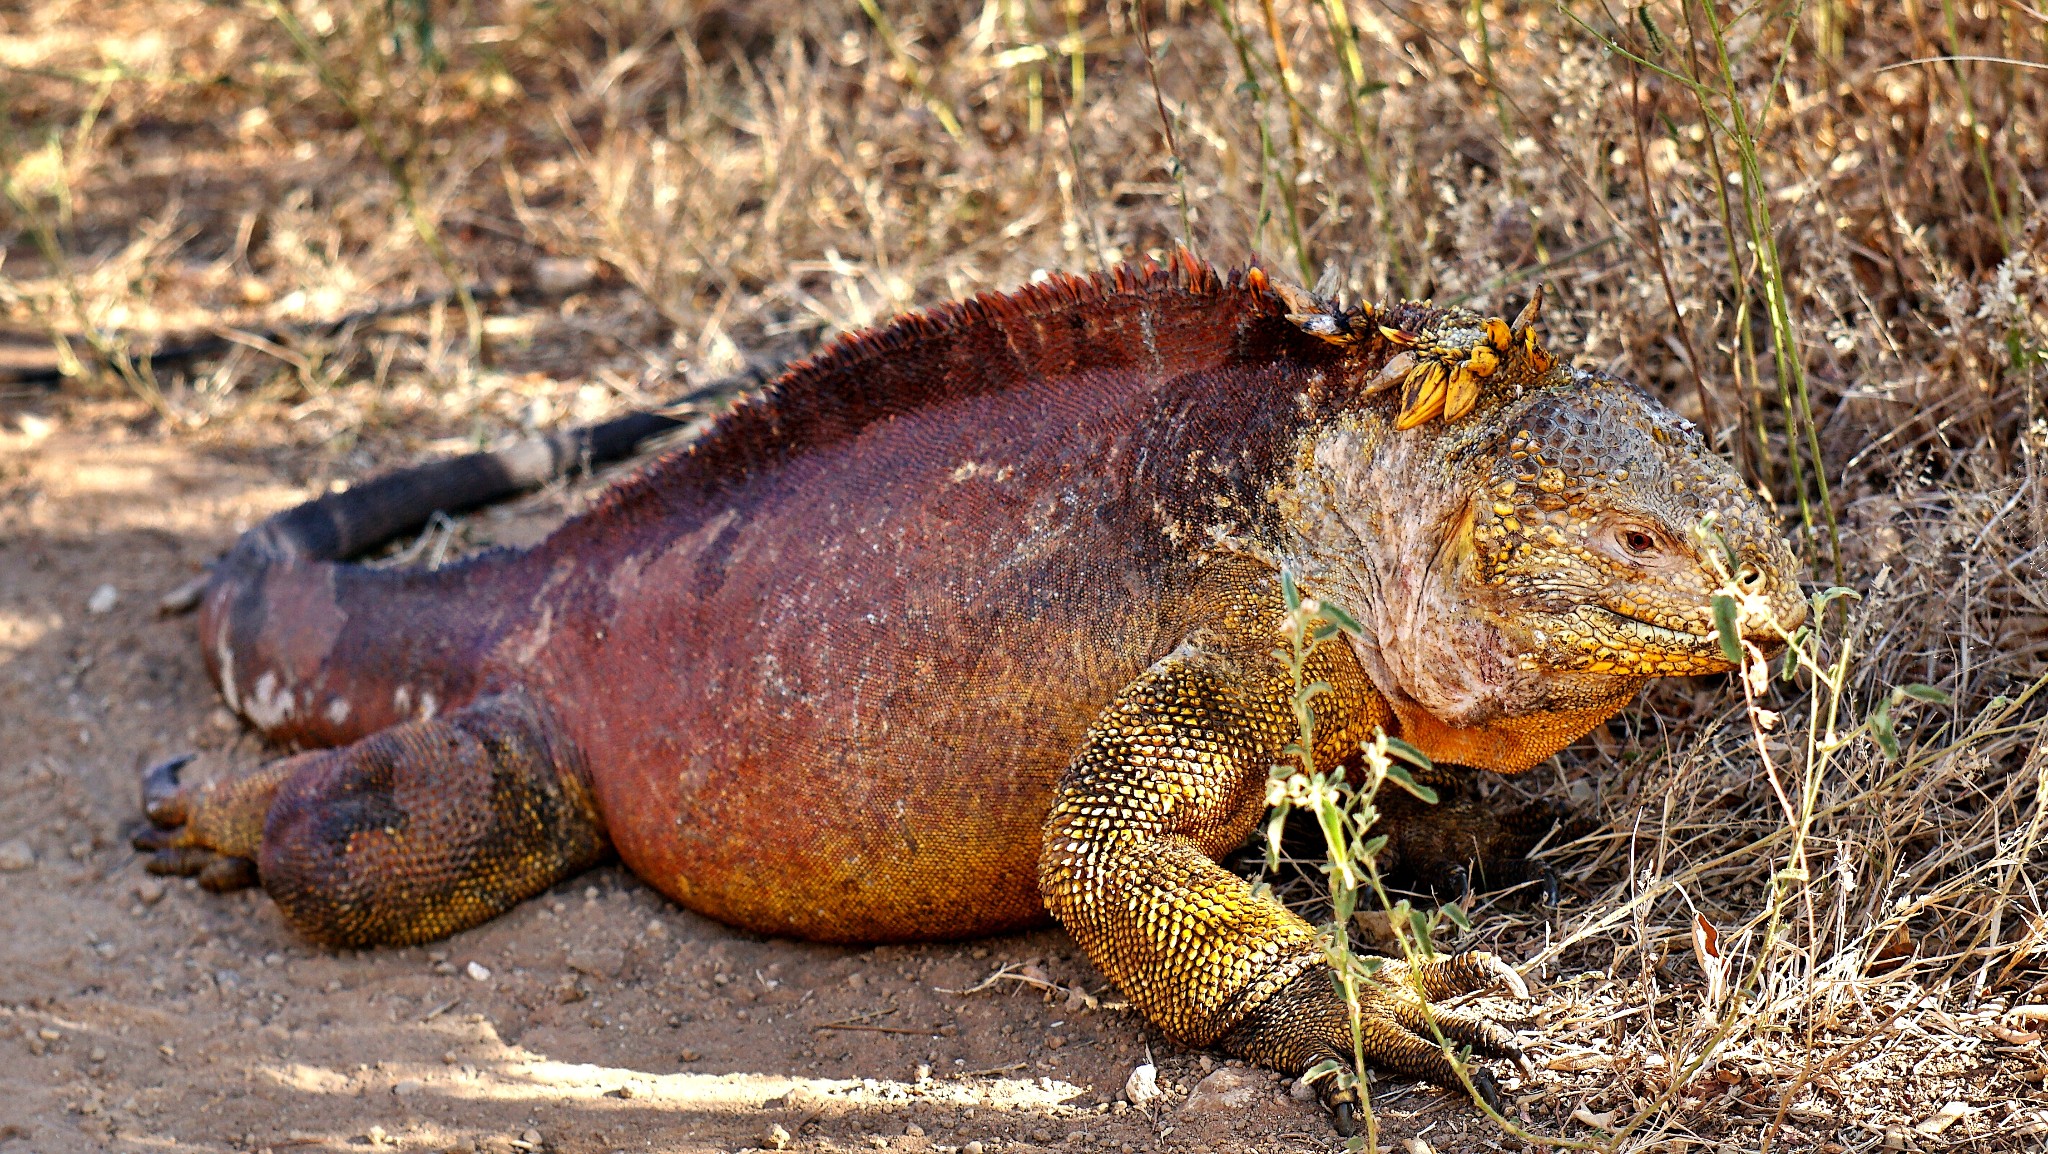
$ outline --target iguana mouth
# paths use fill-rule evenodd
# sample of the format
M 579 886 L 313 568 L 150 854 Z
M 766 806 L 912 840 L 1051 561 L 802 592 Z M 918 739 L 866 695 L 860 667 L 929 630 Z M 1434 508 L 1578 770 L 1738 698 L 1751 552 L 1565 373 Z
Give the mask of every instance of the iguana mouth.
M 1718 640 L 1714 634 L 1695 634 L 1664 627 L 1602 606 L 1602 611 L 1608 614 L 1620 626 L 1620 631 L 1653 644 L 1659 651 L 1675 651 L 1690 655 L 1718 648 Z
M 1672 629 L 1639 619 L 1620 612 L 1602 607 L 1619 625 L 1621 631 L 1647 643 L 1646 647 L 1658 652 L 1681 653 L 1688 656 L 1720 655 L 1718 637 L 1715 633 L 1696 634 Z M 1782 646 L 1782 639 L 1774 635 L 1754 635 L 1746 631 L 1741 634 L 1742 640 L 1757 646 L 1767 656 L 1774 655 Z

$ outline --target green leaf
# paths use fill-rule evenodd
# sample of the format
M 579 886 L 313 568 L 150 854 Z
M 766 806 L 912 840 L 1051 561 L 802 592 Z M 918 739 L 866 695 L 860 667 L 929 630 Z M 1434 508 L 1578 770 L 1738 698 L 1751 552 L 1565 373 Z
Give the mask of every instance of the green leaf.
M 1369 978 L 1374 976 L 1385 966 L 1387 959 L 1374 955 L 1364 955 L 1356 959 L 1358 969 Z
M 1301 596 L 1291 571 L 1283 568 L 1280 573 L 1280 583 L 1284 602 L 1289 612 L 1299 611 L 1301 604 Z
M 1900 753 L 1900 747 L 1896 738 L 1893 720 L 1890 713 L 1891 698 L 1885 698 L 1880 700 L 1867 719 L 1875 739 L 1887 761 L 1896 761 Z
M 1363 628 L 1352 615 L 1343 607 L 1327 601 L 1321 601 L 1319 611 L 1320 615 L 1343 631 L 1355 635 L 1363 635 Z
M 1419 799 L 1428 804 L 1436 804 L 1439 799 L 1436 791 L 1415 781 L 1408 769 L 1397 764 L 1389 764 L 1386 776 Z
M 1421 910 L 1412 907 L 1407 910 L 1410 926 L 1415 936 L 1417 951 L 1425 957 L 1433 956 L 1434 950 L 1430 935 L 1428 918 Z
M 1845 587 L 1835 586 L 1823 591 L 1814 596 L 1812 603 L 1816 620 L 1820 615 L 1820 611 L 1834 600 L 1845 597 L 1861 600 L 1861 595 L 1857 591 Z
M 1347 1067 L 1334 1058 L 1326 1058 L 1311 1066 L 1300 1075 L 1300 1080 L 1306 1082 L 1313 1083 L 1321 1079 L 1338 1073 Z
M 1356 852 L 1356 857 L 1361 860 L 1370 860 L 1376 857 L 1386 846 L 1389 842 L 1389 835 L 1381 834 L 1368 840 L 1359 846 Z
M 1894 691 L 1895 698 L 1900 695 L 1917 701 L 1939 705 L 1949 704 L 1952 699 L 1950 694 L 1938 688 L 1920 683 L 1914 683 L 1900 687 Z
M 1296 694 L 1294 699 L 1296 703 L 1306 705 L 1316 696 L 1326 693 L 1334 692 L 1334 688 L 1328 682 L 1316 681 L 1303 686 Z
M 1427 770 L 1433 768 L 1433 762 L 1428 756 L 1414 746 L 1397 738 L 1387 737 L 1386 742 L 1389 753 L 1419 768 Z
M 1811 636 L 1811 626 L 1802 624 L 1789 638 L 1780 673 L 1781 680 L 1789 682 L 1794 680 L 1799 668 L 1798 654 Z
M 1649 5 L 1637 5 L 1636 12 L 1639 22 L 1644 30 L 1649 42 L 1651 56 L 1660 56 L 1664 53 L 1667 40 L 1656 24 L 1649 10 Z
M 1455 903 L 1447 903 L 1441 907 L 1442 914 L 1462 931 L 1469 932 L 1473 929 L 1473 924 L 1467 914 Z
M 1712 613 L 1721 650 L 1728 661 L 1739 666 L 1744 662 L 1736 626 L 1737 608 L 1734 599 L 1726 594 L 1718 594 L 1712 598 Z
M 1311 635 L 1312 640 L 1316 642 L 1324 642 L 1339 636 L 1343 633 L 1343 629 L 1336 624 L 1326 623 L 1314 629 Z

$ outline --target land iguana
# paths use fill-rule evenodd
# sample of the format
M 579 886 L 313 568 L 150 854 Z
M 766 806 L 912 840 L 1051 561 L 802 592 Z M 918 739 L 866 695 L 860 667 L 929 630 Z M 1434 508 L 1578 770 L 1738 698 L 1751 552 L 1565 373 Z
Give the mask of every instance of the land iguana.
M 1293 1075 L 1353 1050 L 1316 928 L 1217 863 L 1261 825 L 1269 773 L 1296 732 L 1289 676 L 1275 658 L 1284 567 L 1307 593 L 1352 610 L 1362 635 L 1315 651 L 1317 765 L 1337 768 L 1381 729 L 1442 763 L 1513 774 L 1530 768 L 1615 713 L 1652 677 L 1728 670 L 1708 605 L 1716 588 L 1739 583 L 1742 636 L 1764 647 L 1804 615 L 1791 557 L 1770 513 L 1688 423 L 1630 384 L 1572 367 L 1543 348 L 1533 305 L 1516 322 L 1417 303 L 1347 308 L 1248 271 L 1223 276 L 1181 252 L 1167 260 L 945 305 L 836 342 L 525 550 L 492 550 L 431 571 L 343 563 L 437 508 L 433 484 L 377 482 L 280 513 L 243 536 L 208 576 L 198 623 L 207 664 L 228 704 L 268 739 L 308 750 L 225 780 L 179 785 L 174 762 L 145 775 L 149 866 L 223 889 L 260 882 L 298 932 L 332 946 L 421 943 L 479 924 L 611 853 L 680 905 L 756 933 L 854 944 L 990 935 L 1056 918 L 1147 1019 L 1188 1046 L 1218 1048 Z M 1456 1087 L 1457 1072 L 1429 1026 L 1486 1057 L 1520 1056 L 1499 1024 L 1420 1003 L 1518 978 L 1496 957 L 1469 953 L 1385 970 L 1363 1005 L 1364 1056 L 1383 1069 Z M 1440 863 L 1528 848 L 1529 840 L 1470 806 L 1394 822 L 1389 857 Z M 1325 1079 L 1323 1094 L 1348 1132 L 1356 1097 Z

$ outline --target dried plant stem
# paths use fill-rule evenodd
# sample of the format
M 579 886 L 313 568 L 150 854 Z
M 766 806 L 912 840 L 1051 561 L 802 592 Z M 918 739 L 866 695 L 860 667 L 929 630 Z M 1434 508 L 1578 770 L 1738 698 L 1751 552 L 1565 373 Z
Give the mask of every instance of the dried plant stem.
M 1168 112 L 1159 82 L 1156 59 L 1145 4 L 1139 3 L 1133 5 L 1148 77 L 1154 97 L 1154 103 L 1169 156 L 1170 174 L 1174 179 L 1181 226 L 1180 244 L 1191 252 L 1198 252 L 1193 241 L 1191 215 L 1186 176 L 1186 169 L 1172 119 Z
M 1343 67 L 1342 79 L 1346 85 L 1345 111 L 1350 125 L 1353 149 L 1371 200 L 1375 224 L 1388 261 L 1397 265 L 1401 258 L 1387 205 L 1388 188 L 1386 172 L 1379 153 L 1380 125 L 1376 108 L 1369 124 L 1365 105 L 1379 86 L 1370 86 L 1358 42 L 1358 31 L 1350 16 L 1346 0 L 1324 0 L 1319 7 L 1328 36 Z
M 1701 410 L 1701 420 L 1709 445 L 1716 442 L 1720 424 L 1716 408 L 1708 391 L 1692 335 L 1692 325 L 1680 308 L 1663 235 L 1663 224 L 1657 196 L 1651 180 L 1649 156 L 1642 125 L 1641 98 L 1639 70 L 1631 65 L 1629 77 L 1632 112 L 1631 121 L 1635 135 L 1637 164 L 1644 196 L 1645 224 L 1672 321 L 1686 352 L 1687 366 Z
M 880 7 L 878 0 L 859 0 L 861 7 L 870 20 L 891 56 L 918 98 L 940 123 L 942 127 L 956 143 L 965 143 L 965 132 L 953 110 L 932 92 L 923 69 L 902 44 L 886 14 Z
M 263 0 L 263 7 L 288 36 L 333 99 L 340 104 L 389 175 L 409 222 L 450 286 L 464 314 L 470 356 L 480 363 L 486 351 L 481 311 L 465 275 L 447 246 L 435 219 L 422 205 L 413 175 L 414 161 L 389 147 L 373 118 L 365 112 L 354 88 L 335 69 L 323 49 L 284 0 Z
M 1304 283 L 1312 283 L 1315 278 L 1302 230 L 1298 201 L 1299 191 L 1296 183 L 1280 170 L 1280 163 L 1267 118 L 1266 100 L 1248 39 L 1232 15 L 1227 0 L 1209 0 L 1210 7 L 1224 28 L 1236 52 L 1244 79 L 1240 87 L 1252 104 L 1260 149 L 1262 177 L 1256 225 L 1261 231 L 1271 212 L 1268 197 L 1277 186 L 1285 224 L 1295 257 L 1295 264 Z
M 2009 247 L 2012 237 L 2003 208 L 1995 171 L 1985 138 L 1979 131 L 1982 122 L 1977 111 L 1973 87 L 1965 70 L 1966 64 L 1953 0 L 1941 0 L 1944 28 L 1958 93 L 1967 121 L 1962 130 L 1968 137 L 1983 179 L 1989 208 L 2003 243 Z
M 147 360 L 133 357 L 125 339 L 97 323 L 87 302 L 79 276 L 57 234 L 57 228 L 36 202 L 35 195 L 20 188 L 16 179 L 21 153 L 15 144 L 16 136 L 12 102 L 0 91 L 0 194 L 29 233 L 37 252 L 52 269 L 78 331 L 94 353 L 97 365 L 112 369 L 129 389 L 165 419 L 173 416 Z M 49 334 L 61 366 L 68 373 L 79 368 L 72 349 L 56 324 L 49 324 Z M 104 94 L 95 100 L 96 106 L 104 101 Z
M 1711 34 L 1728 111 L 1727 128 L 1739 158 L 1745 215 L 1773 336 L 1774 363 L 1787 420 L 1788 455 L 1802 513 L 1809 535 L 1816 530 L 1811 505 L 1818 503 L 1826 527 L 1833 570 L 1838 576 L 1843 572 L 1840 536 L 1832 501 L 1825 460 L 1820 448 L 1804 361 L 1787 297 L 1786 281 L 1768 202 L 1758 146 L 1734 74 L 1718 0 L 1700 0 Z M 1814 474 L 1815 497 L 1809 500 L 1798 439 L 1803 435 L 1805 452 Z M 1775 74 L 1772 88 L 1766 90 L 1766 102 L 1777 85 Z M 1790 23 L 1796 29 L 1797 13 Z

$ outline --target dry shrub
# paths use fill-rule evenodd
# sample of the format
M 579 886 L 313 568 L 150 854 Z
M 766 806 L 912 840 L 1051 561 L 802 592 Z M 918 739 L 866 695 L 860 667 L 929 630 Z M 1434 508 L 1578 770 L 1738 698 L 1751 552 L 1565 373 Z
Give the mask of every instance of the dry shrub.
M 1252 260 L 1365 297 L 1424 296 L 1507 310 L 1539 279 L 1553 291 L 1548 327 L 1581 363 L 1634 377 L 1702 424 L 1786 509 L 1817 582 L 1854 588 L 1815 643 L 1825 656 L 1853 650 L 1841 704 L 1846 726 L 1906 682 L 1938 686 L 1950 704 L 1899 706 L 1897 760 L 1859 736 L 1810 778 L 1812 679 L 1772 682 L 1760 703 L 1785 721 L 1759 735 L 1729 680 L 1663 686 L 1536 782 L 1598 816 L 1602 830 L 1555 855 L 1576 898 L 1557 914 L 1489 907 L 1478 933 L 1561 978 L 1542 1014 L 1550 1072 L 1522 1092 L 1534 1126 L 1579 1133 L 1650 1111 L 1619 1146 L 1638 1150 L 1681 1135 L 1859 1149 L 1920 1123 L 1919 1142 L 2038 1142 L 2038 1042 L 2008 1008 L 2044 998 L 2042 675 L 2048 672 L 2048 422 L 2041 396 L 2048 345 L 2048 86 L 2041 71 L 1944 55 L 2048 61 L 2048 18 L 2020 2 L 1826 0 L 1726 10 L 1724 70 L 1700 0 L 1634 6 L 1245 0 L 1130 2 L 877 0 L 872 4 L 291 4 L 314 49 L 297 48 L 274 11 L 170 3 L 48 3 L 0 18 L 8 74 L 4 307 L 17 328 L 99 333 L 117 350 L 204 329 L 266 334 L 230 355 L 159 373 L 164 434 L 238 445 L 274 436 L 282 415 L 299 445 L 367 449 L 299 468 L 357 472 L 451 437 L 482 439 L 650 400 L 691 374 L 789 353 L 913 306 L 1188 245 L 1219 263 Z M 1706 1041 L 1693 917 L 1704 917 L 1748 989 L 1705 1065 L 1672 1078 Z M 482 356 L 466 348 L 453 304 L 331 331 L 300 327 L 373 303 L 448 292 L 450 279 L 491 290 Z M 1813 786 L 1804 881 L 1787 882 L 1783 930 L 1766 948 L 1761 919 L 1794 826 L 1762 768 L 1767 756 L 1791 787 Z M 123 385 L 76 381 L 82 407 Z M 1768 301 L 1781 284 L 1788 326 L 1774 333 Z M 1732 129 L 1728 90 L 1743 104 L 1749 141 Z

